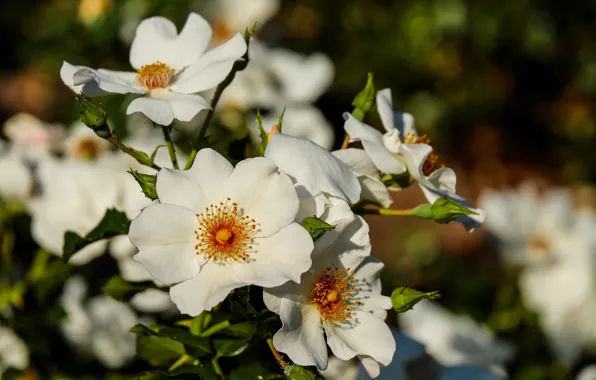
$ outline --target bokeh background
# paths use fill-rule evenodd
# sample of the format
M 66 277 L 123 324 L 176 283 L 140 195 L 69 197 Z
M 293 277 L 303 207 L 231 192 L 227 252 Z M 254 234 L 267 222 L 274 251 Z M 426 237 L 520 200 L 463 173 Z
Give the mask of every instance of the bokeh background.
M 392 87 L 395 107 L 415 115 L 417 130 L 428 133 L 442 162 L 458 173 L 458 192 L 473 203 L 485 189 L 504 189 L 531 179 L 541 187 L 569 186 L 577 203 L 592 205 L 596 177 L 596 116 L 593 104 L 596 91 L 596 1 L 463 0 L 382 1 L 378 0 L 283 1 L 279 10 L 259 29 L 258 38 L 271 47 L 283 46 L 302 53 L 324 52 L 336 65 L 332 86 L 316 103 L 336 131 L 335 149 L 340 147 L 343 137 L 342 112 L 351 110 L 352 97 L 363 88 L 367 72 L 374 72 L 377 88 Z M 78 112 L 72 93 L 62 82 L 58 74 L 63 60 L 81 65 L 128 70 L 128 52 L 137 24 L 144 18 L 161 14 L 181 27 L 190 10 L 201 12 L 211 6 L 207 0 L 22 0 L 3 4 L 0 20 L 3 50 L 0 62 L 0 123 L 19 112 L 27 112 L 49 122 L 72 123 Z M 468 314 L 517 346 L 515 359 L 507 363 L 507 371 L 516 379 L 572 378 L 579 368 L 596 360 L 596 356 L 587 350 L 580 361 L 567 368 L 556 365 L 532 312 L 521 309 L 515 283 L 483 229 L 469 234 L 459 225 L 439 225 L 411 219 L 367 216 L 371 229 L 374 251 L 387 265 L 384 281 L 389 293 L 394 287 L 405 285 L 424 290 L 441 290 L 442 297 L 439 302 L 455 312 Z M 409 208 L 425 201 L 418 188 L 394 193 L 394 208 Z M 124 124 L 123 96 L 105 98 L 114 125 Z M 379 126 L 377 115 L 370 116 Z

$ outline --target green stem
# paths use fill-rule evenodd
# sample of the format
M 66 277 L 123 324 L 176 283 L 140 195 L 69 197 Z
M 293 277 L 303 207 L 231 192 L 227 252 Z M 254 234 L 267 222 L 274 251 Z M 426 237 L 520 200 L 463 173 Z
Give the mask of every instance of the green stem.
M 394 216 L 408 216 L 413 215 L 413 209 L 394 210 L 390 209 L 377 209 L 361 208 L 354 211 L 360 215 L 373 215 Z
M 184 170 L 187 170 L 191 167 L 198 152 L 198 151 L 193 148 L 190 153 L 188 160 L 185 166 Z
M 269 338 L 268 340 L 267 338 L 267 343 L 272 353 L 277 361 L 281 367 L 281 368 L 285 368 L 288 364 L 283 357 L 276 349 L 273 344 L 272 339 L 273 338 Z
M 192 358 L 192 357 L 186 354 L 184 354 L 175 362 L 168 368 L 169 373 L 170 372 L 174 370 L 184 364 L 193 359 Z
M 179 167 L 175 150 L 174 145 L 171 138 L 169 126 L 161 126 L 163 133 L 168 149 L 171 161 L 174 168 L 175 169 L 179 169 Z
M 119 150 L 133 157 L 136 161 L 143 165 L 150 167 L 157 170 L 161 170 L 161 167 L 152 162 L 150 159 L 145 159 L 139 156 L 138 152 L 126 145 L 120 142 L 115 135 L 111 135 L 107 140 L 111 143 L 115 145 Z
M 217 354 L 211 361 L 212 364 L 215 372 L 219 375 L 222 380 L 225 380 L 225 376 L 220 366 L 218 361 L 219 357 Z
M 210 327 L 201 333 L 201 337 L 208 337 L 230 326 L 230 322 L 227 320 L 220 322 Z

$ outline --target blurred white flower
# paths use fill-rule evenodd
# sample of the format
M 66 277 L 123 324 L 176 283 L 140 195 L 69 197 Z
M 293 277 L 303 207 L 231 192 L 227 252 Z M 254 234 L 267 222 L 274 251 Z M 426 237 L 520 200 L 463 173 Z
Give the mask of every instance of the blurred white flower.
M 32 171 L 26 160 L 25 155 L 22 148 L 16 145 L 5 142 L 0 140 L 0 172 L 4 174 L 0 178 L 0 197 L 8 201 L 15 200 L 27 203 L 32 194 L 34 181 Z
M 478 213 L 478 215 L 464 216 L 456 219 L 470 232 L 484 221 L 485 215 L 483 210 L 472 208 L 463 198 L 456 194 L 456 177 L 454 171 L 438 163 L 438 157 L 427 143 L 431 141 L 424 135 L 419 135 L 414 126 L 414 120 L 411 114 L 397 112 L 393 111 L 391 89 L 384 89 L 377 93 L 377 105 L 379 116 L 387 133 L 383 134 L 374 128 L 358 120 L 348 113 L 343 114 L 346 121 L 344 127 L 352 142 L 359 141 L 375 166 L 383 174 L 398 176 L 408 173 L 412 180 L 417 181 L 430 204 L 442 197 L 447 197 Z
M 7 369 L 11 368 L 21 370 L 26 370 L 29 366 L 29 350 L 24 341 L 16 335 L 13 330 L 4 326 L 0 326 L 0 377 Z
M 389 298 L 381 295 L 381 286 L 379 273 L 384 265 L 372 257 L 356 259 L 354 251 L 343 253 L 347 242 L 339 242 L 330 247 L 315 247 L 313 254 L 313 268 L 302 275 L 300 284 L 289 282 L 279 287 L 264 290 L 264 300 L 268 309 L 278 314 L 282 322 L 282 328 L 273 336 L 273 344 L 278 350 L 287 354 L 294 363 L 301 365 L 315 365 L 320 370 L 325 370 L 328 365 L 327 343 L 335 356 L 345 361 L 357 357 L 371 377 L 377 377 L 381 368 L 390 364 L 396 348 L 395 342 L 388 327 L 384 321 L 392 303 Z M 370 250 L 364 250 L 361 256 L 369 255 Z
M 161 17 L 154 17 L 144 20 L 138 27 L 130 50 L 130 64 L 137 72 L 123 72 L 101 69 L 96 70 L 81 66 L 74 66 L 64 61 L 61 71 L 61 79 L 76 92 L 94 96 L 110 93 L 129 93 L 146 95 L 137 98 L 130 103 L 127 109 L 127 114 L 141 112 L 157 124 L 170 125 L 174 119 L 189 121 L 202 110 L 210 108 L 208 103 L 202 96 L 195 94 L 215 87 L 229 74 L 235 61 L 241 58 L 246 51 L 246 43 L 239 33 L 227 42 L 205 53 L 212 36 L 211 26 L 199 15 L 191 12 L 184 27 L 179 35 L 173 22 Z
M 334 141 L 334 135 L 333 128 L 325 118 L 321 111 L 317 108 L 309 105 L 303 105 L 294 107 L 290 106 L 285 109 L 282 128 L 283 133 L 292 136 L 310 140 L 328 150 L 332 148 Z M 265 131 L 269 132 L 274 124 L 278 124 L 279 116 L 284 108 L 273 110 L 263 117 L 263 126 Z M 250 131 L 254 141 L 260 141 L 258 134 L 258 128 L 252 127 Z M 251 122 L 251 126 L 257 123 Z
M 322 193 L 328 195 L 340 198 L 352 205 L 360 200 L 361 189 L 356 175 L 350 168 L 329 152 L 320 146 L 308 140 L 291 136 L 281 133 L 275 133 L 270 140 L 265 151 L 265 157 L 273 160 L 280 170 L 288 174 L 295 184 L 299 198 L 309 198 L 314 197 Z
M 99 137 L 89 128 L 80 121 L 77 121 L 69 128 L 62 144 L 62 148 L 66 157 L 76 160 L 89 160 L 98 158 L 101 155 L 109 151 L 111 147 L 110 143 L 106 140 Z
M 130 240 L 140 250 L 134 259 L 141 262 L 155 279 L 165 284 L 177 284 L 170 289 L 170 295 L 182 313 L 197 315 L 221 302 L 232 289 L 251 284 L 266 287 L 278 286 L 289 280 L 299 281 L 300 275 L 311 266 L 312 239 L 305 229 L 293 222 L 299 207 L 298 197 L 290 179 L 278 170 L 271 160 L 264 158 L 246 159 L 234 167 L 222 156 L 211 149 L 203 149 L 198 154 L 191 169 L 186 171 L 162 169 L 157 176 L 157 192 L 161 203 L 149 206 L 132 222 L 129 233 Z
M 156 289 L 148 289 L 134 295 L 130 300 L 130 304 L 139 311 L 147 313 L 157 313 L 167 311 L 172 311 L 176 310 L 175 304 L 172 301 L 167 291 Z
M 95 356 L 102 364 L 111 369 L 116 369 L 121 367 L 134 357 L 136 353 L 135 343 L 136 339 L 135 335 L 129 331 L 138 321 L 137 317 L 131 308 L 125 304 L 103 295 L 97 296 L 86 301 L 87 287 L 82 277 L 71 277 L 66 283 L 60 301 L 67 317 L 62 322 L 61 328 L 67 340 L 72 344 L 87 354 Z
M 454 314 L 431 301 L 424 301 L 419 303 L 410 311 L 399 314 L 399 322 L 403 332 L 425 345 L 429 354 L 435 358 L 442 364 L 449 366 L 467 364 L 490 366 L 500 366 L 512 357 L 514 351 L 510 345 L 495 338 L 489 330 L 480 326 L 468 316 L 462 316 Z
M 245 28 L 251 27 L 255 22 L 258 28 L 260 28 L 277 13 L 280 7 L 280 0 L 219 0 L 208 2 L 211 7 L 206 10 L 209 15 L 209 19 L 213 26 L 214 32 L 214 43 L 218 44 L 226 40 L 235 33 L 240 32 L 244 32 Z
M 585 367 L 584 367 L 577 376 L 575 380 L 596 380 L 596 365 L 589 365 Z

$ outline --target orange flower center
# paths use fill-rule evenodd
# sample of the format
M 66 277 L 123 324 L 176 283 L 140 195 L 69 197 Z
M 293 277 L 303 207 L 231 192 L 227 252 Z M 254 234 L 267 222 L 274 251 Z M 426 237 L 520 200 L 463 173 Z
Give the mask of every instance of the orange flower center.
M 157 88 L 162 88 L 168 85 L 174 74 L 175 70 L 171 68 L 164 63 L 158 61 L 149 65 L 143 65 L 137 72 L 137 80 L 140 85 L 150 90 Z
M 543 255 L 547 253 L 550 249 L 552 245 L 552 242 L 548 235 L 542 234 L 536 234 L 529 240 L 528 245 L 529 250 L 537 255 Z
M 351 309 L 355 306 L 361 303 L 358 301 L 352 301 L 355 292 L 354 279 L 354 272 L 350 272 L 349 268 L 347 269 L 339 269 L 332 265 L 324 270 L 319 276 L 311 293 L 311 297 L 312 303 L 316 305 L 321 315 L 322 320 L 334 323 L 343 321 L 351 317 Z
M 248 216 L 241 216 L 237 204 L 232 202 L 230 198 L 226 198 L 225 202 L 221 202 L 217 205 L 211 205 L 205 208 L 205 212 L 196 215 L 199 225 L 195 231 L 197 242 L 195 249 L 196 254 L 203 254 L 217 262 L 224 263 L 232 261 L 239 262 L 247 261 L 253 249 L 254 240 L 253 236 L 256 229 L 256 221 Z
M 84 139 L 78 143 L 76 147 L 76 151 L 75 154 L 77 158 L 84 160 L 91 160 L 96 158 L 102 150 L 102 148 L 98 142 L 91 139 Z
M 424 162 L 422 169 L 423 174 L 427 176 L 429 175 L 437 169 L 445 167 L 445 165 L 439 163 L 439 155 L 435 153 L 434 148 Z M 406 135 L 404 139 L 404 144 L 424 144 L 431 145 L 431 140 L 426 133 L 419 136 L 417 136 L 414 132 L 410 131 Z

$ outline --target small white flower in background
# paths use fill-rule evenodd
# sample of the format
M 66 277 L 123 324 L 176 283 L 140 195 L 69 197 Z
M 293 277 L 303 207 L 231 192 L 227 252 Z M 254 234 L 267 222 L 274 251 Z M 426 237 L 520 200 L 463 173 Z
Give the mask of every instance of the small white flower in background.
M 288 174 L 295 184 L 299 198 L 308 198 L 315 197 L 322 193 L 343 199 L 352 205 L 360 200 L 361 189 L 356 174 L 348 166 L 322 147 L 308 140 L 290 136 L 280 133 L 275 133 L 270 140 L 265 151 L 265 157 L 273 160 L 280 170 Z
M 427 352 L 441 363 L 448 366 L 466 364 L 490 366 L 501 366 L 513 356 L 513 349 L 510 345 L 495 338 L 490 330 L 480 326 L 468 316 L 461 316 L 454 314 L 431 301 L 422 301 L 408 312 L 399 314 L 399 322 L 403 332 L 425 345 Z
M 585 367 L 584 367 L 577 376 L 575 380 L 596 380 L 596 365 L 589 365 Z
M 325 370 L 328 365 L 327 344 L 337 358 L 347 360 L 357 357 L 362 363 L 371 377 L 377 377 L 381 367 L 387 366 L 391 361 L 396 348 L 390 329 L 384 321 L 387 314 L 386 310 L 391 308 L 390 298 L 380 295 L 381 287 L 379 273 L 384 265 L 371 257 L 364 259 L 356 268 L 348 266 L 354 263 L 355 259 L 351 253 L 342 255 L 335 251 L 343 245 L 342 244 L 323 252 L 313 252 L 313 268 L 301 276 L 301 283 L 289 282 L 277 288 L 264 290 L 264 300 L 267 307 L 280 316 L 282 327 L 274 336 L 273 343 L 278 350 L 288 355 L 293 362 L 300 365 L 315 365 L 320 370 Z
M 21 201 L 27 203 L 32 194 L 34 183 L 32 171 L 25 158 L 25 154 L 21 147 L 0 140 L 0 173 L 4 173 L 0 178 L 0 197 L 6 200 L 12 200 Z
M 498 239 L 500 250 L 505 260 L 513 264 L 532 265 L 548 263 L 554 259 L 557 253 L 566 253 L 567 250 L 556 248 L 561 242 L 561 237 L 569 231 L 575 223 L 575 218 L 570 191 L 563 189 L 552 189 L 540 196 L 534 183 L 526 182 L 518 188 L 500 192 L 494 191 L 487 191 L 482 194 L 479 201 L 482 206 L 490 216 L 486 224 L 487 229 Z M 580 234 L 576 237 L 587 243 L 590 238 L 590 234 Z
M 101 69 L 96 70 L 81 66 L 74 66 L 64 61 L 60 74 L 63 81 L 76 92 L 91 96 L 103 95 L 107 93 L 129 93 L 145 95 L 137 98 L 130 103 L 127 109 L 127 114 L 141 112 L 157 124 L 170 125 L 174 119 L 189 121 L 202 110 L 210 108 L 208 102 L 201 96 L 196 93 L 214 88 L 225 79 L 231 70 L 234 62 L 243 56 L 247 47 L 242 35 L 237 34 L 229 41 L 209 51 L 205 52 L 212 37 L 211 27 L 199 14 L 191 13 L 179 35 L 173 22 L 161 17 L 154 17 L 144 20 L 138 27 L 130 50 L 130 64 L 137 72 L 123 72 Z
M 65 131 L 63 125 L 51 124 L 45 123 L 33 115 L 25 113 L 19 113 L 7 119 L 3 126 L 3 132 L 14 144 L 25 148 L 26 157 L 33 161 L 44 157 L 51 152 L 56 152 L 61 150 L 61 143 L 65 135 Z
M 206 12 L 214 30 L 213 43 L 218 44 L 227 40 L 234 34 L 238 32 L 242 32 L 255 23 L 259 29 L 280 10 L 280 0 L 220 0 L 207 3 L 209 7 Z
M 111 146 L 108 141 L 99 137 L 89 128 L 79 121 L 77 121 L 69 128 L 62 144 L 63 151 L 66 157 L 77 160 L 89 160 L 98 158 L 101 155 L 109 151 Z
M 414 120 L 411 114 L 397 112 L 393 110 L 391 90 L 385 89 L 377 92 L 377 110 L 387 133 L 383 134 L 372 127 L 358 120 L 348 113 L 343 114 L 346 121 L 344 127 L 352 142 L 360 141 L 370 159 L 380 172 L 394 177 L 406 174 L 419 184 L 429 203 L 433 203 L 441 197 L 448 197 L 479 214 L 460 217 L 455 220 L 462 223 L 467 230 L 471 231 L 481 224 L 485 218 L 485 214 L 483 210 L 472 208 L 463 198 L 456 194 L 456 177 L 454 171 L 439 164 L 439 157 L 428 143 L 431 141 L 424 135 L 419 135 L 414 126 Z M 409 179 L 404 179 L 408 186 Z
M 197 315 L 221 302 L 233 289 L 252 284 L 264 287 L 278 286 L 289 280 L 299 281 L 300 275 L 310 267 L 313 242 L 307 231 L 294 221 L 299 205 L 298 197 L 290 179 L 277 168 L 271 160 L 264 158 L 255 158 L 242 161 L 235 168 L 222 156 L 211 149 L 203 149 L 197 155 L 192 168 L 186 171 L 163 169 L 157 175 L 157 192 L 161 203 L 146 207 L 132 223 L 129 232 L 130 241 L 140 250 L 134 259 L 141 262 L 155 279 L 165 284 L 177 284 L 170 289 L 170 295 L 182 313 Z
M 102 295 L 86 300 L 87 287 L 82 277 L 75 276 L 71 278 L 66 282 L 60 302 L 66 313 L 66 317 L 62 323 L 61 328 L 67 340 L 72 344 L 87 354 L 95 356 L 102 364 L 111 369 L 116 369 L 121 367 L 134 357 L 136 353 L 136 337 L 128 330 L 138 323 L 138 318 L 129 306 Z
M 54 254 L 61 256 L 63 251 L 64 233 L 69 230 L 84 236 L 94 228 L 104 215 L 107 209 L 114 207 L 117 203 L 121 190 L 121 176 L 126 174 L 123 167 L 119 167 L 120 170 L 103 166 L 101 161 L 82 162 L 69 160 L 57 160 L 49 158 L 40 164 L 38 171 L 41 194 L 30 200 L 30 207 L 32 218 L 31 232 L 34 240 L 41 246 L 47 249 Z M 104 240 L 93 243 L 74 254 L 70 261 L 74 265 L 82 265 L 104 253 L 108 242 Z
M 0 326 L 0 377 L 7 370 L 11 368 L 19 370 L 26 370 L 29 366 L 29 350 L 25 343 L 9 328 L 4 326 Z

